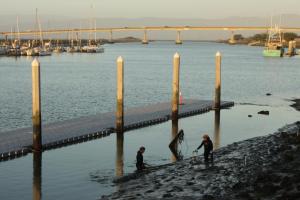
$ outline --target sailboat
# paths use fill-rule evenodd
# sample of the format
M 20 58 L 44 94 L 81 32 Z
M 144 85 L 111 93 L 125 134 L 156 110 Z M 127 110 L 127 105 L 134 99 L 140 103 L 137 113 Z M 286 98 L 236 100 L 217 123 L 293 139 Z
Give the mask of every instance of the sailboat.
M 83 46 L 81 51 L 87 53 L 104 53 L 104 49 L 99 43 L 97 44 L 96 24 L 96 18 L 92 19 L 91 18 L 90 24 L 91 28 L 94 20 L 94 41 L 93 43 L 89 34 L 89 39 L 88 44 L 89 45 Z M 91 7 L 93 10 L 93 5 Z
M 268 57 L 283 57 L 284 53 L 284 49 L 282 39 L 282 34 L 280 29 L 278 25 L 275 25 L 275 27 L 268 30 L 268 39 L 265 45 L 265 49 L 263 51 L 263 56 Z
M 52 53 L 48 47 L 48 50 L 45 44 L 44 46 L 44 43 L 42 35 L 42 30 L 40 21 L 38 17 L 37 10 L 36 8 L 36 26 L 38 26 L 40 39 L 40 46 L 36 46 L 32 45 L 31 48 L 27 49 L 26 52 L 27 56 L 48 56 L 52 54 Z M 49 48 L 50 47 L 50 42 L 49 42 L 48 46 L 49 44 Z
M 10 56 L 20 56 L 21 54 L 20 48 L 18 40 L 15 39 L 15 41 L 12 37 L 11 35 L 11 38 L 11 44 L 7 50 L 7 55 Z M 11 34 L 12 36 L 13 32 L 12 27 L 11 29 Z
M 39 18 L 37 18 L 38 22 L 39 30 L 40 34 L 41 48 L 39 48 L 39 50 L 38 55 L 41 56 L 48 56 L 52 54 L 52 53 L 49 49 L 48 50 L 44 44 L 43 38 L 42 36 L 42 32 L 41 23 Z

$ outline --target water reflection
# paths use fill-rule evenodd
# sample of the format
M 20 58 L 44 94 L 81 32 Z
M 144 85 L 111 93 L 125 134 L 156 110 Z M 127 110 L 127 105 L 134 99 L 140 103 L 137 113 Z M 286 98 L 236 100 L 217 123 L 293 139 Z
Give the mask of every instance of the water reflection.
M 124 134 L 122 133 L 117 133 L 116 136 L 116 176 L 119 177 L 123 176 L 124 172 L 123 167 L 124 169 L 124 138 Z
M 218 149 L 220 146 L 220 110 L 215 110 L 214 123 L 214 149 Z
M 174 162 L 175 162 L 182 159 L 183 157 L 183 156 L 180 150 L 179 152 L 178 146 L 183 140 L 184 134 L 183 130 L 180 130 L 178 133 L 178 119 L 174 119 L 176 120 L 172 120 L 172 132 L 171 141 L 169 145 L 169 147 L 172 153 L 171 157 L 171 161 Z
M 176 162 L 178 160 L 178 156 L 177 152 L 178 148 L 178 143 L 175 139 L 178 132 L 178 119 L 174 120 L 172 120 L 172 129 L 171 142 L 169 146 L 172 153 L 171 157 L 171 161 L 174 162 Z
M 42 152 L 34 152 L 33 155 L 33 187 L 32 185 L 33 191 L 33 200 L 41 200 L 42 196 Z

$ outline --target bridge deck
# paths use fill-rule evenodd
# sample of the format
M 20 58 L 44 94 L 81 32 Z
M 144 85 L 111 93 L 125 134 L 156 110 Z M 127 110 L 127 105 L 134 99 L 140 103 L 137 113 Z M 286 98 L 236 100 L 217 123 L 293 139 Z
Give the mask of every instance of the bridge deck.
M 42 141 L 44 149 L 50 149 L 81 142 L 101 137 L 107 136 L 111 133 L 115 132 L 114 126 L 115 126 L 115 112 L 109 112 L 90 116 L 53 123 L 43 125 L 42 130 Z M 159 103 L 142 107 L 131 108 L 125 111 L 124 122 L 124 127 L 125 131 L 131 130 L 164 122 L 169 120 L 171 115 L 171 106 L 169 102 Z M 31 151 L 32 145 L 32 128 L 24 128 L 0 133 L 0 160 L 4 160 L 24 155 Z M 180 118 L 198 114 L 210 111 L 212 108 L 213 102 L 204 100 L 186 100 L 184 105 L 180 105 L 179 112 L 179 116 Z M 234 102 L 222 102 L 221 105 L 222 108 L 234 106 Z
M 113 27 L 93 28 L 89 28 L 61 29 L 57 29 L 38 31 L 40 30 L 34 30 L 15 32 L 7 31 L 9 32 L 0 32 L 0 34 L 5 36 L 30 35 L 34 35 L 42 33 L 43 34 L 54 34 L 71 33 L 69 32 L 77 33 L 81 33 L 102 32 L 106 32 L 137 31 L 190 31 L 188 30 L 195 31 L 268 31 L 272 27 L 264 26 L 143 26 L 141 27 Z M 282 27 L 279 29 L 283 32 L 300 32 L 300 27 Z

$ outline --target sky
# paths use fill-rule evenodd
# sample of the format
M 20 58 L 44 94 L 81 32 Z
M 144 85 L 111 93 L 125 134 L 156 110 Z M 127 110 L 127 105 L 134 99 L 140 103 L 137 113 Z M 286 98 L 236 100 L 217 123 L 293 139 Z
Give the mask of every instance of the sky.
M 210 19 L 231 17 L 235 16 L 244 17 L 264 17 L 281 14 L 298 14 L 300 9 L 300 0 L 215 0 L 0 0 L 0 15 L 31 15 L 35 13 L 35 8 L 38 8 L 39 15 L 48 15 L 65 16 L 83 18 L 89 17 L 92 13 L 95 17 L 112 18 L 141 18 L 145 17 L 168 18 L 201 18 Z M 90 9 L 92 4 L 95 9 Z

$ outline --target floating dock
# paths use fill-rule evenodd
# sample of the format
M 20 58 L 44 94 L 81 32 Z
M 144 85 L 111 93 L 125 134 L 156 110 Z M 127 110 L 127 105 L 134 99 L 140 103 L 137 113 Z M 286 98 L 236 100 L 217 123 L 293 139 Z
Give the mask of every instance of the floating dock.
M 46 124 L 42 126 L 42 142 L 44 150 L 61 147 L 90 140 L 107 136 L 115 132 L 115 112 L 109 112 L 90 116 L 84 117 L 58 122 Z M 165 102 L 141 107 L 130 108 L 125 110 L 124 119 L 124 130 L 127 131 L 144 127 L 168 121 L 171 117 L 171 102 Z M 0 132 L 0 161 L 11 159 L 25 155 L 32 151 L 32 127 L 28 128 L 24 128 L 5 132 Z M 205 100 L 185 100 L 184 104 L 179 106 L 179 118 L 191 116 L 211 111 L 213 108 L 213 101 Z M 221 108 L 225 108 L 232 107 L 235 103 L 227 101 L 221 101 Z

